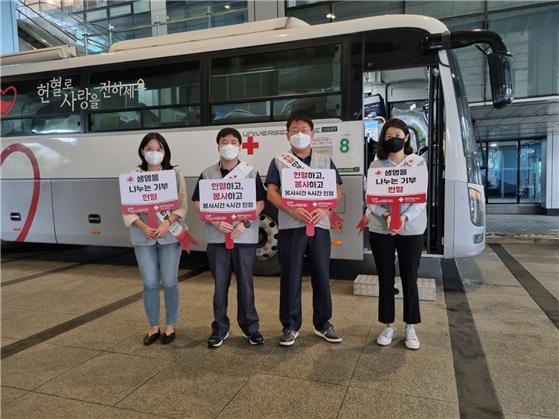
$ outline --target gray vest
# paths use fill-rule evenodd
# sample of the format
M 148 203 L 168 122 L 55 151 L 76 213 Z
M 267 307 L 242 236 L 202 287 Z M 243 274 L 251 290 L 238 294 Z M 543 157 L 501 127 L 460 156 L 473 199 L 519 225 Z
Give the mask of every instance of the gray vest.
M 286 212 L 280 209 L 278 212 L 278 229 L 289 229 L 305 227 L 305 223 L 302 222 L 293 217 Z M 310 167 L 314 169 L 331 169 L 331 162 L 330 157 L 326 154 L 313 151 L 311 155 L 311 160 Z M 330 221 L 328 216 L 325 216 L 314 226 L 328 230 L 330 229 Z M 278 158 L 274 159 L 277 168 L 281 177 L 281 170 L 284 168 L 290 168 Z M 280 189 L 280 195 L 281 193 L 281 187 Z
M 168 244 L 177 243 L 177 241 L 170 231 L 165 237 L 154 240 L 147 238 L 142 229 L 141 229 L 135 225 L 131 225 L 129 229 L 131 242 L 135 246 L 143 246 L 154 245 L 156 242 L 163 245 Z M 147 213 L 140 213 L 139 216 L 142 221 L 147 224 L 148 222 L 148 218 Z M 175 172 L 177 177 L 177 191 L 179 187 L 180 176 L 179 172 L 175 168 Z M 185 228 L 184 220 L 181 219 L 177 221 Z M 160 223 L 159 219 L 157 219 L 158 226 Z M 141 171 L 140 169 L 135 171 Z
M 244 244 L 254 244 L 258 243 L 259 222 L 258 218 L 251 222 L 251 226 L 241 235 L 235 240 L 235 243 Z M 216 244 L 225 242 L 225 234 L 220 231 L 211 223 L 205 223 L 205 234 L 207 243 L 211 243 Z M 205 179 L 221 179 L 223 178 L 221 174 L 219 164 L 217 163 L 205 169 L 202 173 L 202 177 Z M 257 174 L 256 169 L 253 169 L 245 178 L 256 178 Z
M 406 222 L 403 229 L 398 233 L 403 236 L 412 235 L 420 235 L 424 233 L 426 228 L 427 222 L 426 210 L 425 207 L 418 216 L 410 221 Z M 382 218 L 371 213 L 368 219 L 368 223 L 369 231 L 381 234 L 391 234 L 386 221 L 383 216 Z M 396 167 L 387 159 L 382 160 L 378 159 L 370 163 L 370 168 L 381 167 Z M 412 205 L 420 205 L 418 204 L 400 204 L 400 211 L 401 215 L 405 211 Z M 388 204 L 380 205 L 389 212 L 391 212 L 391 205 Z M 426 165 L 425 161 L 419 156 L 416 157 L 422 160 L 417 165 Z

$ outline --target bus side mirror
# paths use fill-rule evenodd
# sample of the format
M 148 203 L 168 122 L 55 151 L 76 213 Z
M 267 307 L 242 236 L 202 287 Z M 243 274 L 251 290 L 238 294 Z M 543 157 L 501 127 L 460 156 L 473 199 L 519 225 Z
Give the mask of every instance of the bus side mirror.
M 492 52 L 487 55 L 488 62 L 493 105 L 494 107 L 499 109 L 511 103 L 513 99 L 512 84 L 512 79 L 509 60 L 505 55 Z

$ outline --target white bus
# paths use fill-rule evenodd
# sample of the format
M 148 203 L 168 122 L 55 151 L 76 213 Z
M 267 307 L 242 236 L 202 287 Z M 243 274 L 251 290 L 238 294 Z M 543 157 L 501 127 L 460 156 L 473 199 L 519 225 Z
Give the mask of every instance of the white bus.
M 315 120 L 314 146 L 331 154 L 343 177 L 343 196 L 338 211 L 346 221 L 341 230 L 332 234 L 333 258 L 362 260 L 367 241 L 355 228 L 364 211 L 364 181 L 381 125 L 386 118 L 397 116 L 407 121 L 414 132 L 413 145 L 428 160 L 430 177 L 426 252 L 448 258 L 475 255 L 485 246 L 485 202 L 468 104 L 453 48 L 480 43 L 488 44 L 488 57 L 494 105 L 500 107 L 513 100 L 507 50 L 498 35 L 485 31 L 450 33 L 440 21 L 425 16 L 393 15 L 311 26 L 295 18 L 284 18 L 116 43 L 107 54 L 77 57 L 66 49 L 2 57 L 2 176 L 2 240 L 55 243 L 130 246 L 129 236 L 119 213 L 118 174 L 132 170 L 138 163 L 137 148 L 142 137 L 151 130 L 162 133 L 170 144 L 173 162 L 184 172 L 190 194 L 201 171 L 217 159 L 215 135 L 223 126 L 234 126 L 244 135 L 241 158 L 255 166 L 264 177 L 272 157 L 288 148 L 284 122 L 293 114 L 304 114 Z M 262 217 L 257 272 L 277 272 L 277 214 L 269 205 Z M 191 209 L 187 222 L 200 244 L 194 250 L 204 250 L 202 223 Z

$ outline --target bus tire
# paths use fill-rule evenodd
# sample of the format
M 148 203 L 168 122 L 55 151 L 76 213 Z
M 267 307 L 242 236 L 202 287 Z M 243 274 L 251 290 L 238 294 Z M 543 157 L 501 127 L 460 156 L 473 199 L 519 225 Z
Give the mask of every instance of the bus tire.
M 278 234 L 279 230 L 277 221 L 278 217 L 278 210 L 268 202 L 259 217 L 259 240 L 256 251 L 256 259 L 254 269 L 254 275 L 259 276 L 276 276 L 280 274 L 280 269 L 278 249 Z

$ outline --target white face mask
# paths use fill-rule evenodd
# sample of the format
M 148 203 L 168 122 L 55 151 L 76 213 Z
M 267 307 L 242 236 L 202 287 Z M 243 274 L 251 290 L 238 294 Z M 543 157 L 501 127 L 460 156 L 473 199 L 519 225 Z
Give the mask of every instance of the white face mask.
M 151 165 L 154 166 L 158 165 L 162 162 L 164 158 L 164 154 L 162 152 L 154 151 L 148 151 L 144 153 L 144 157 L 147 162 Z
M 294 148 L 299 149 L 303 149 L 307 147 L 311 144 L 311 139 L 310 135 L 300 132 L 299 133 L 293 134 L 290 138 L 290 143 Z
M 240 150 L 240 148 L 236 146 L 231 144 L 227 144 L 219 148 L 219 150 L 220 156 L 226 160 L 233 160 L 238 157 Z

